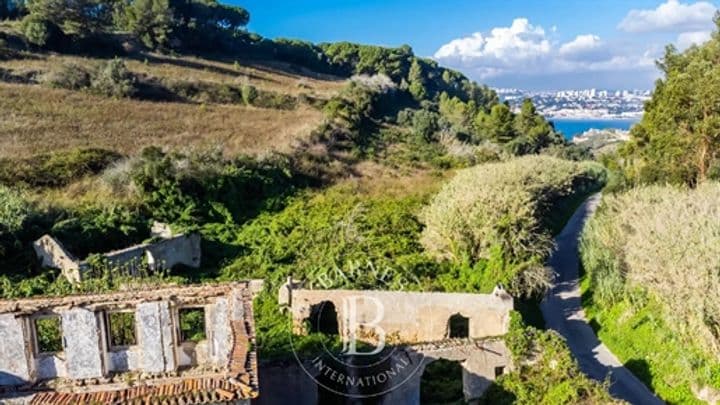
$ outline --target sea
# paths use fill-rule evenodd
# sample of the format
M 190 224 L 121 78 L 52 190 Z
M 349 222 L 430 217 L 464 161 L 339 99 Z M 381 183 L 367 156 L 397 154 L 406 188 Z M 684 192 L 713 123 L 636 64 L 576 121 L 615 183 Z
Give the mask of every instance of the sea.
M 554 123 L 556 130 L 562 133 L 566 139 L 571 139 L 578 135 L 579 135 L 590 129 L 615 129 L 628 130 L 640 119 L 549 119 Z

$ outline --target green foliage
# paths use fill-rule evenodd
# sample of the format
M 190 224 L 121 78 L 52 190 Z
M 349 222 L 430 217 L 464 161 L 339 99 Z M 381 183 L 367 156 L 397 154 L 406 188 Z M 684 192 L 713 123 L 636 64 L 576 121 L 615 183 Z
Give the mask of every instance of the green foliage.
M 202 308 L 184 308 L 179 311 L 179 318 L 181 337 L 181 341 L 188 341 L 197 343 L 206 339 L 205 318 L 205 310 Z
M 434 361 L 427 365 L 423 371 L 420 387 L 420 398 L 422 404 L 459 404 L 464 403 L 463 386 L 463 381 L 462 377 L 463 369 L 459 362 L 455 362 L 443 359 L 439 359 Z
M 37 21 L 42 20 L 49 22 L 62 29 L 65 34 L 69 34 L 76 35 L 81 37 L 100 32 L 111 25 L 112 19 L 113 6 L 112 3 L 104 0 L 27 0 L 27 9 L 29 13 L 29 17 Z
M 515 370 L 498 378 L 480 400 L 480 404 L 544 404 L 548 405 L 561 404 L 604 404 L 621 403 L 609 396 L 605 386 L 590 379 L 582 373 L 568 348 L 561 337 L 555 331 L 543 331 L 523 325 L 518 314 L 512 314 L 511 327 L 506 337 L 506 343 L 511 350 L 516 366 Z
M 720 184 L 708 181 L 693 189 L 671 186 L 648 186 L 605 196 L 599 209 L 586 226 L 581 239 L 581 259 L 586 273 L 584 283 L 585 307 L 600 327 L 600 335 L 610 348 L 626 362 L 645 361 L 644 370 L 640 369 L 639 377 L 657 389 L 665 401 L 676 403 L 695 403 L 691 390 L 692 386 L 720 388 L 720 381 L 711 376 L 720 368 L 716 357 L 719 350 L 718 329 L 720 322 L 720 303 L 713 291 L 720 289 L 715 270 L 718 266 L 718 241 L 720 217 L 716 203 L 720 196 Z
M 96 93 L 109 97 L 118 98 L 123 98 L 132 96 L 136 91 L 134 83 L 135 80 L 133 75 L 127 68 L 121 59 L 116 58 L 101 65 L 92 77 L 91 90 Z
M 693 387 L 702 387 L 709 386 L 715 389 L 720 388 L 720 363 L 716 357 L 708 353 L 706 348 L 676 332 L 676 326 L 665 321 L 661 315 L 664 310 L 662 303 L 656 299 L 634 304 L 628 300 L 623 300 L 607 305 L 600 302 L 594 302 L 595 292 L 589 278 L 584 278 L 581 286 L 585 295 L 584 308 L 587 317 L 599 326 L 598 336 L 623 363 L 631 371 L 664 401 L 675 404 L 704 404 L 693 394 Z
M 622 169 L 631 184 L 664 183 L 687 184 L 692 186 L 713 176 L 716 167 L 720 167 L 720 68 L 716 62 L 720 56 L 720 37 L 717 31 L 709 42 L 699 46 L 693 46 L 681 54 L 672 46 L 668 46 L 664 58 L 658 63 L 664 74 L 664 78 L 658 80 L 651 100 L 646 103 L 644 119 L 631 130 L 631 141 L 621 148 Z
M 59 316 L 54 316 L 50 317 L 46 317 L 35 319 L 35 326 L 38 348 L 37 348 L 40 353 L 54 353 L 63 351 L 63 346 L 61 320 Z
M 72 150 L 39 155 L 25 159 L 0 159 L 0 184 L 13 185 L 26 185 L 32 187 L 58 187 L 66 185 L 85 176 L 98 173 L 114 162 L 118 161 L 121 157 L 117 153 L 100 149 L 75 149 Z
M 412 127 L 417 139 L 427 142 L 437 141 L 437 133 L 439 129 L 438 120 L 438 114 L 423 109 L 415 112 L 412 116 Z
M 4 258 L 12 250 L 18 250 L 21 244 L 18 234 L 23 231 L 26 221 L 30 216 L 34 214 L 34 209 L 23 197 L 22 193 L 16 190 L 0 185 L 0 259 Z
M 422 243 L 434 256 L 461 264 L 468 274 L 479 274 L 471 269 L 477 262 L 487 271 L 495 274 L 491 279 L 509 282 L 508 289 L 516 295 L 531 294 L 542 290 L 549 282 L 543 265 L 552 246 L 552 235 L 542 218 L 554 209 L 555 205 L 576 193 L 583 194 L 600 187 L 604 181 L 604 171 L 599 165 L 592 163 L 578 163 L 540 156 L 529 156 L 507 162 L 482 165 L 459 172 L 453 180 L 446 185 L 423 212 L 422 218 L 426 226 L 423 232 Z
M 131 346 L 137 344 L 135 318 L 135 312 L 111 312 L 107 314 L 108 330 L 108 334 L 110 346 L 121 347 Z
M 125 11 L 122 17 L 122 24 L 146 46 L 152 49 L 164 49 L 169 47 L 171 36 L 173 29 L 173 16 L 169 0 L 134 0 L 125 7 Z
M 92 253 L 102 253 L 130 246 L 143 240 L 149 235 L 149 227 L 148 220 L 138 210 L 116 205 L 108 206 L 92 206 L 80 208 L 76 211 L 67 213 L 54 223 L 50 231 L 51 234 L 61 240 L 66 248 L 77 256 L 82 258 Z
M 131 161 L 129 167 L 131 181 L 140 194 L 145 210 L 152 213 L 153 217 L 166 222 L 193 225 L 203 222 L 241 222 L 263 209 L 271 209 L 282 201 L 284 196 L 291 194 L 296 188 L 306 186 L 309 180 L 293 171 L 294 162 L 280 155 L 271 155 L 261 161 L 241 156 L 231 160 L 225 160 L 220 150 L 194 152 L 186 155 L 178 153 L 168 154 L 157 148 L 152 147 L 143 150 L 140 157 Z
M 0 185 L 0 232 L 4 231 L 9 232 L 17 232 L 22 230 L 25 219 L 33 212 L 28 202 L 23 198 L 21 193 L 8 187 Z
M 514 115 L 508 106 L 502 103 L 494 105 L 491 109 L 489 114 L 483 111 L 479 112 L 475 119 L 475 125 L 477 129 L 477 136 L 481 139 L 487 139 L 497 143 L 507 143 L 514 140 L 517 135 L 514 125 Z
M 45 46 L 53 41 L 53 34 L 56 34 L 57 26 L 43 18 L 35 15 L 27 15 L 22 21 L 20 28 L 21 31 L 26 40 L 31 44 L 41 47 Z
M 243 85 L 241 89 L 241 94 L 243 102 L 248 105 L 252 105 L 258 96 L 258 91 L 254 86 L 250 85 Z

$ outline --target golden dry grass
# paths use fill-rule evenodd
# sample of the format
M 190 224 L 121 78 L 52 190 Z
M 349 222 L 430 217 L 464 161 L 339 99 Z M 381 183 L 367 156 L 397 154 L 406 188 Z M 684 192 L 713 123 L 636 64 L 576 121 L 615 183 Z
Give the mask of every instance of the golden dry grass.
M 105 148 L 128 154 L 134 153 L 146 146 L 154 145 L 177 149 L 221 145 L 226 153 L 260 153 L 270 150 L 287 151 L 297 138 L 307 136 L 322 120 L 322 113 L 304 105 L 293 111 L 275 110 L 233 105 L 203 105 L 111 99 L 79 92 L 50 89 L 39 86 L 0 83 L 0 157 L 23 157 L 56 150 L 83 147 Z
M 188 81 L 202 81 L 234 85 L 251 84 L 259 89 L 297 96 L 302 93 L 324 98 L 330 97 L 343 86 L 344 81 L 327 75 L 289 73 L 290 65 L 273 62 L 261 63 L 207 60 L 189 56 L 177 57 L 150 53 L 137 55 L 134 59 L 123 59 L 130 70 L 137 74 L 144 74 L 159 78 Z M 73 64 L 81 66 L 91 66 L 99 64 L 102 60 L 68 55 L 46 54 L 31 54 L 28 58 L 0 61 L 0 67 L 18 72 L 27 71 L 47 72 L 65 64 Z

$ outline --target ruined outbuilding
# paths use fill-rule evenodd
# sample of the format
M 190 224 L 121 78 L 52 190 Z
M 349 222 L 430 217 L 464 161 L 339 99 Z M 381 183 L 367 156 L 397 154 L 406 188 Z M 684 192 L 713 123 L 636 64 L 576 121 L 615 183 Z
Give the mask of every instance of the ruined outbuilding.
M 514 306 L 513 298 L 498 286 L 492 294 L 389 291 L 367 290 L 362 291 L 350 290 L 325 290 L 297 289 L 292 282 L 288 282 L 281 289 L 279 295 L 280 305 L 287 307 L 291 311 L 295 332 L 300 334 L 308 332 L 307 327 L 321 320 L 317 316 L 335 318 L 337 326 L 337 333 L 344 339 L 349 338 L 351 316 L 355 316 L 358 323 L 372 322 L 378 315 L 378 306 L 382 307 L 383 314 L 376 324 L 383 329 L 387 336 L 393 337 L 393 343 L 424 343 L 459 337 L 476 339 L 504 335 L 509 330 L 510 312 Z M 354 304 L 353 312 L 348 312 L 348 301 Z
M 241 282 L 228 284 L 157 288 L 151 290 L 120 292 L 105 294 L 24 299 L 0 302 L 0 397 L 20 397 L 33 404 L 62 403 L 91 403 L 96 404 L 139 403 L 162 404 L 247 403 L 258 395 L 258 377 L 252 304 L 253 293 L 259 288 L 257 282 Z M 49 320 L 56 320 L 61 334 L 55 344 L 42 325 Z M 115 319 L 125 319 L 122 330 L 114 325 Z
M 323 290 L 302 289 L 300 283 L 289 280 L 279 291 L 279 303 L 291 313 L 295 333 L 317 332 L 337 335 L 346 343 L 354 338 L 373 345 L 378 345 L 378 330 L 383 330 L 385 349 L 374 358 L 381 359 L 371 370 L 373 388 L 355 386 L 348 381 L 362 379 L 368 372 L 367 368 L 347 366 L 363 360 L 363 356 L 344 353 L 304 360 L 303 364 L 263 365 L 260 369 L 264 395 L 258 399 L 257 404 L 285 403 L 291 399 L 294 404 L 317 404 L 329 391 L 342 392 L 349 398 L 359 394 L 370 395 L 376 404 L 419 404 L 422 381 L 427 366 L 439 360 L 458 363 L 465 401 L 472 403 L 481 397 L 496 378 L 513 368 L 510 354 L 502 338 L 509 330 L 510 314 L 514 306 L 513 298 L 499 287 L 489 294 L 387 291 Z M 287 390 L 277 391 L 268 388 L 280 383 L 291 384 Z
M 134 274 L 140 266 L 146 265 L 150 270 L 168 269 L 178 265 L 183 265 L 194 268 L 199 268 L 201 260 L 201 236 L 196 234 L 185 235 L 185 234 L 174 235 L 167 225 L 155 222 L 152 229 L 152 236 L 160 241 L 152 243 L 145 243 L 102 254 L 109 268 L 124 270 L 129 274 Z M 63 246 L 61 242 L 49 235 L 45 235 L 33 243 L 34 250 L 43 267 L 60 269 L 65 277 L 72 282 L 80 282 L 90 267 L 88 262 L 77 258 Z

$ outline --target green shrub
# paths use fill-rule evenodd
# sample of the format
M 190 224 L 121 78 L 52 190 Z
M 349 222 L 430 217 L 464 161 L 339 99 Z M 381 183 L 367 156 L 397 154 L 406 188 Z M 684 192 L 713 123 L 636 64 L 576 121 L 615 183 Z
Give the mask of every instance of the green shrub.
M 51 37 L 55 28 L 50 22 L 32 15 L 27 15 L 22 21 L 20 28 L 26 40 L 31 44 L 41 47 L 43 47 L 53 39 Z
M 242 86 L 241 90 L 242 98 L 245 104 L 249 105 L 253 105 L 258 95 L 257 89 L 251 85 L 247 84 Z
M 505 340 L 512 353 L 515 366 L 515 370 L 501 376 L 491 386 L 480 400 L 480 404 L 542 404 L 546 405 L 565 404 L 621 404 L 607 393 L 607 387 L 590 379 L 581 370 L 561 336 L 553 331 L 543 331 L 524 325 L 518 313 L 512 313 L 511 326 Z
M 720 300 L 716 293 L 720 288 L 717 270 L 720 266 L 720 213 L 717 202 L 720 197 L 720 183 L 706 182 L 693 189 L 677 186 L 651 186 L 632 189 L 626 192 L 606 195 L 594 217 L 588 221 L 581 239 L 581 258 L 586 273 L 584 282 L 586 311 L 599 324 L 601 338 L 624 361 L 643 359 L 647 364 L 639 377 L 655 387 L 663 399 L 673 403 L 696 403 L 691 387 L 711 386 L 720 390 L 720 381 L 712 376 L 720 367 L 717 357 L 720 350 Z
M 19 232 L 23 227 L 23 223 L 32 211 L 29 204 L 22 196 L 22 194 L 8 187 L 0 185 L 0 233 L 3 229 L 8 232 Z
M 515 294 L 529 294 L 540 291 L 548 284 L 548 277 L 544 268 L 544 262 L 553 245 L 551 233 L 542 221 L 543 216 L 552 210 L 555 204 L 577 193 L 582 194 L 598 188 L 604 180 L 604 171 L 600 165 L 593 163 L 579 163 L 541 156 L 530 156 L 501 163 L 490 163 L 461 171 L 438 194 L 422 214 L 422 220 L 426 225 L 422 237 L 422 242 L 426 249 L 436 257 L 471 266 L 478 262 L 495 263 L 500 267 L 489 270 L 505 275 L 493 279 L 509 283 L 508 288 Z
M 10 251 L 19 249 L 20 245 L 20 241 L 17 234 L 22 231 L 26 221 L 33 212 L 31 205 L 24 199 L 22 193 L 5 186 L 0 185 L 0 259 L 8 255 Z
M 64 64 L 53 70 L 43 77 L 43 82 L 53 88 L 62 88 L 72 90 L 81 90 L 89 87 L 91 83 L 91 73 L 85 69 L 85 68 L 75 64 Z
M 98 173 L 122 157 L 117 153 L 101 149 L 75 149 L 67 151 L 38 155 L 31 158 L 17 160 L 8 158 L 0 159 L 0 184 L 12 185 L 23 184 L 33 187 L 58 187 L 66 185 L 85 176 Z
M 117 98 L 123 98 L 132 96 L 136 92 L 135 83 L 135 79 L 122 60 L 116 58 L 101 65 L 92 77 L 91 86 L 92 91 L 105 96 Z

